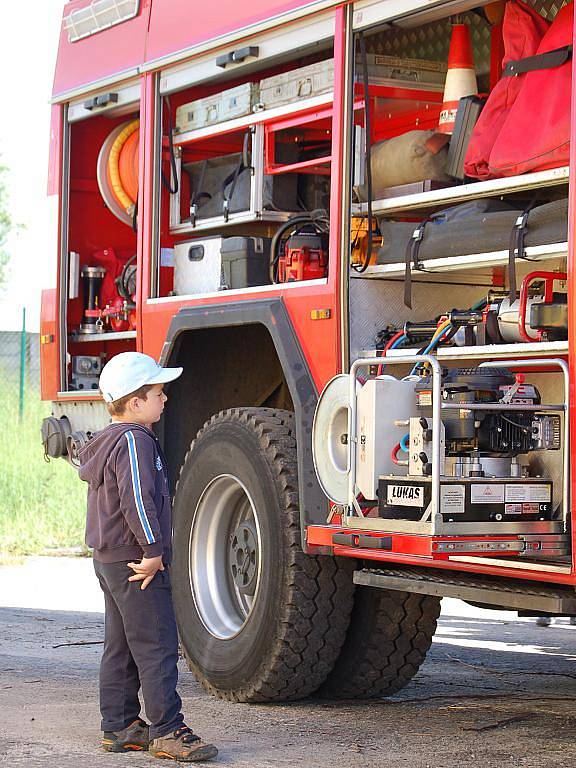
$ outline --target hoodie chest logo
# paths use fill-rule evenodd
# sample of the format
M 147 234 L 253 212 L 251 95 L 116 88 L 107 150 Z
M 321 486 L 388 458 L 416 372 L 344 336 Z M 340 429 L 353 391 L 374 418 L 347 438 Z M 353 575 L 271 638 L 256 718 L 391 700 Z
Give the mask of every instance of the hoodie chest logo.
M 156 463 L 156 468 L 158 471 L 162 471 L 163 467 L 163 466 L 159 455 L 158 457 L 157 455 L 155 465 Z

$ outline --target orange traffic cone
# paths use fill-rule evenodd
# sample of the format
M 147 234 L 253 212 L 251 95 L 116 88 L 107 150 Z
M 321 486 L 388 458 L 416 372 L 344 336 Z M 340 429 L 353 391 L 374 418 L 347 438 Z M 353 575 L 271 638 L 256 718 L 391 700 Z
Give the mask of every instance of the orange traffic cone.
M 448 61 L 448 67 L 445 85 L 443 103 L 439 119 L 438 131 L 444 133 L 451 134 L 453 130 L 460 97 L 477 94 L 477 86 L 470 33 L 468 26 L 463 23 L 453 23 Z

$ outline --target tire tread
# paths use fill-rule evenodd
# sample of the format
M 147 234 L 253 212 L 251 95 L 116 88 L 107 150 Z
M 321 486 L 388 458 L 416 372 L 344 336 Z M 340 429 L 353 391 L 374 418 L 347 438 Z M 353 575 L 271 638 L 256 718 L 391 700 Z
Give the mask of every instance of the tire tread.
M 202 671 L 185 652 L 187 663 L 203 686 L 211 694 L 234 702 L 259 702 L 300 699 L 307 696 L 318 689 L 332 670 L 345 639 L 353 603 L 352 573 L 355 561 L 305 554 L 301 548 L 300 517 L 298 499 L 298 483 L 293 414 L 285 410 L 251 407 L 225 410 L 211 417 L 199 431 L 185 458 L 184 467 L 195 446 L 205 433 L 223 422 L 239 424 L 254 434 L 272 472 L 284 518 L 282 529 L 286 554 L 287 578 L 284 585 L 275 644 L 266 655 L 255 676 L 241 688 L 232 691 L 217 689 L 207 680 Z

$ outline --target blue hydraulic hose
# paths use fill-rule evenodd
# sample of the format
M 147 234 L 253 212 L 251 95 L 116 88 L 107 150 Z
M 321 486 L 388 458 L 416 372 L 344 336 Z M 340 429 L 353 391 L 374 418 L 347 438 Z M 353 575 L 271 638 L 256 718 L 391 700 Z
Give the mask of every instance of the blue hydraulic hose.
M 452 330 L 452 326 L 450 323 L 444 330 L 437 338 L 430 342 L 428 346 L 425 349 L 422 354 L 427 354 L 432 351 L 445 336 L 448 333 Z M 415 374 L 420 364 L 421 363 L 417 363 L 413 368 L 410 374 L 411 376 Z

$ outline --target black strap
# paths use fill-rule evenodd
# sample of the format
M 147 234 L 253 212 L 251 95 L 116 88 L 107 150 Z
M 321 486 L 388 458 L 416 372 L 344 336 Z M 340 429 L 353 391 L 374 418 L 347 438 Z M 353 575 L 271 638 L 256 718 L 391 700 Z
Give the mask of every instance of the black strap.
M 234 172 L 225 179 L 222 185 L 223 208 L 224 220 L 228 222 L 229 210 L 229 204 L 233 197 L 239 176 L 247 170 L 251 170 L 248 152 L 248 143 L 250 138 L 251 132 L 247 131 L 244 137 L 243 148 L 238 164 Z M 226 189 L 230 187 L 229 193 L 226 195 Z
M 412 309 L 412 268 L 416 269 L 420 269 L 419 258 L 419 254 L 420 246 L 424 236 L 424 230 L 428 220 L 423 220 L 414 231 L 407 245 L 405 253 L 405 267 L 404 290 L 404 303 L 408 308 Z
M 167 106 L 168 116 L 168 129 L 169 151 L 171 172 L 174 185 L 168 180 L 163 171 L 161 173 L 161 178 L 163 184 L 170 194 L 176 194 L 179 188 L 177 172 L 173 139 L 173 135 L 174 129 L 172 123 L 172 111 L 170 99 L 166 97 L 165 102 Z
M 516 259 L 519 258 L 530 261 L 525 252 L 525 236 L 528 230 L 528 223 L 529 215 L 535 204 L 535 200 L 532 200 L 521 215 L 518 216 L 513 227 L 510 235 L 509 248 L 509 298 L 511 303 L 516 300 Z
M 208 161 L 204 160 L 201 167 L 199 180 L 194 194 L 191 198 L 190 205 L 190 221 L 193 227 L 195 226 L 197 213 L 198 213 L 198 205 L 201 200 L 210 200 L 212 196 L 211 194 L 202 190 Z
M 528 72 L 559 67 L 567 62 L 572 57 L 572 45 L 568 45 L 563 47 L 515 61 L 511 61 L 506 64 L 503 75 L 507 77 L 516 76 Z
M 363 32 L 361 30 L 358 35 L 359 40 L 362 71 L 363 94 L 364 102 L 365 134 L 365 160 L 366 166 L 368 229 L 368 240 L 366 254 L 363 262 L 361 266 L 353 265 L 353 269 L 358 273 L 362 273 L 366 271 L 370 263 L 373 247 L 373 215 L 372 204 L 373 190 L 371 156 L 371 118 L 369 100 L 369 82 L 367 58 L 366 44 Z

